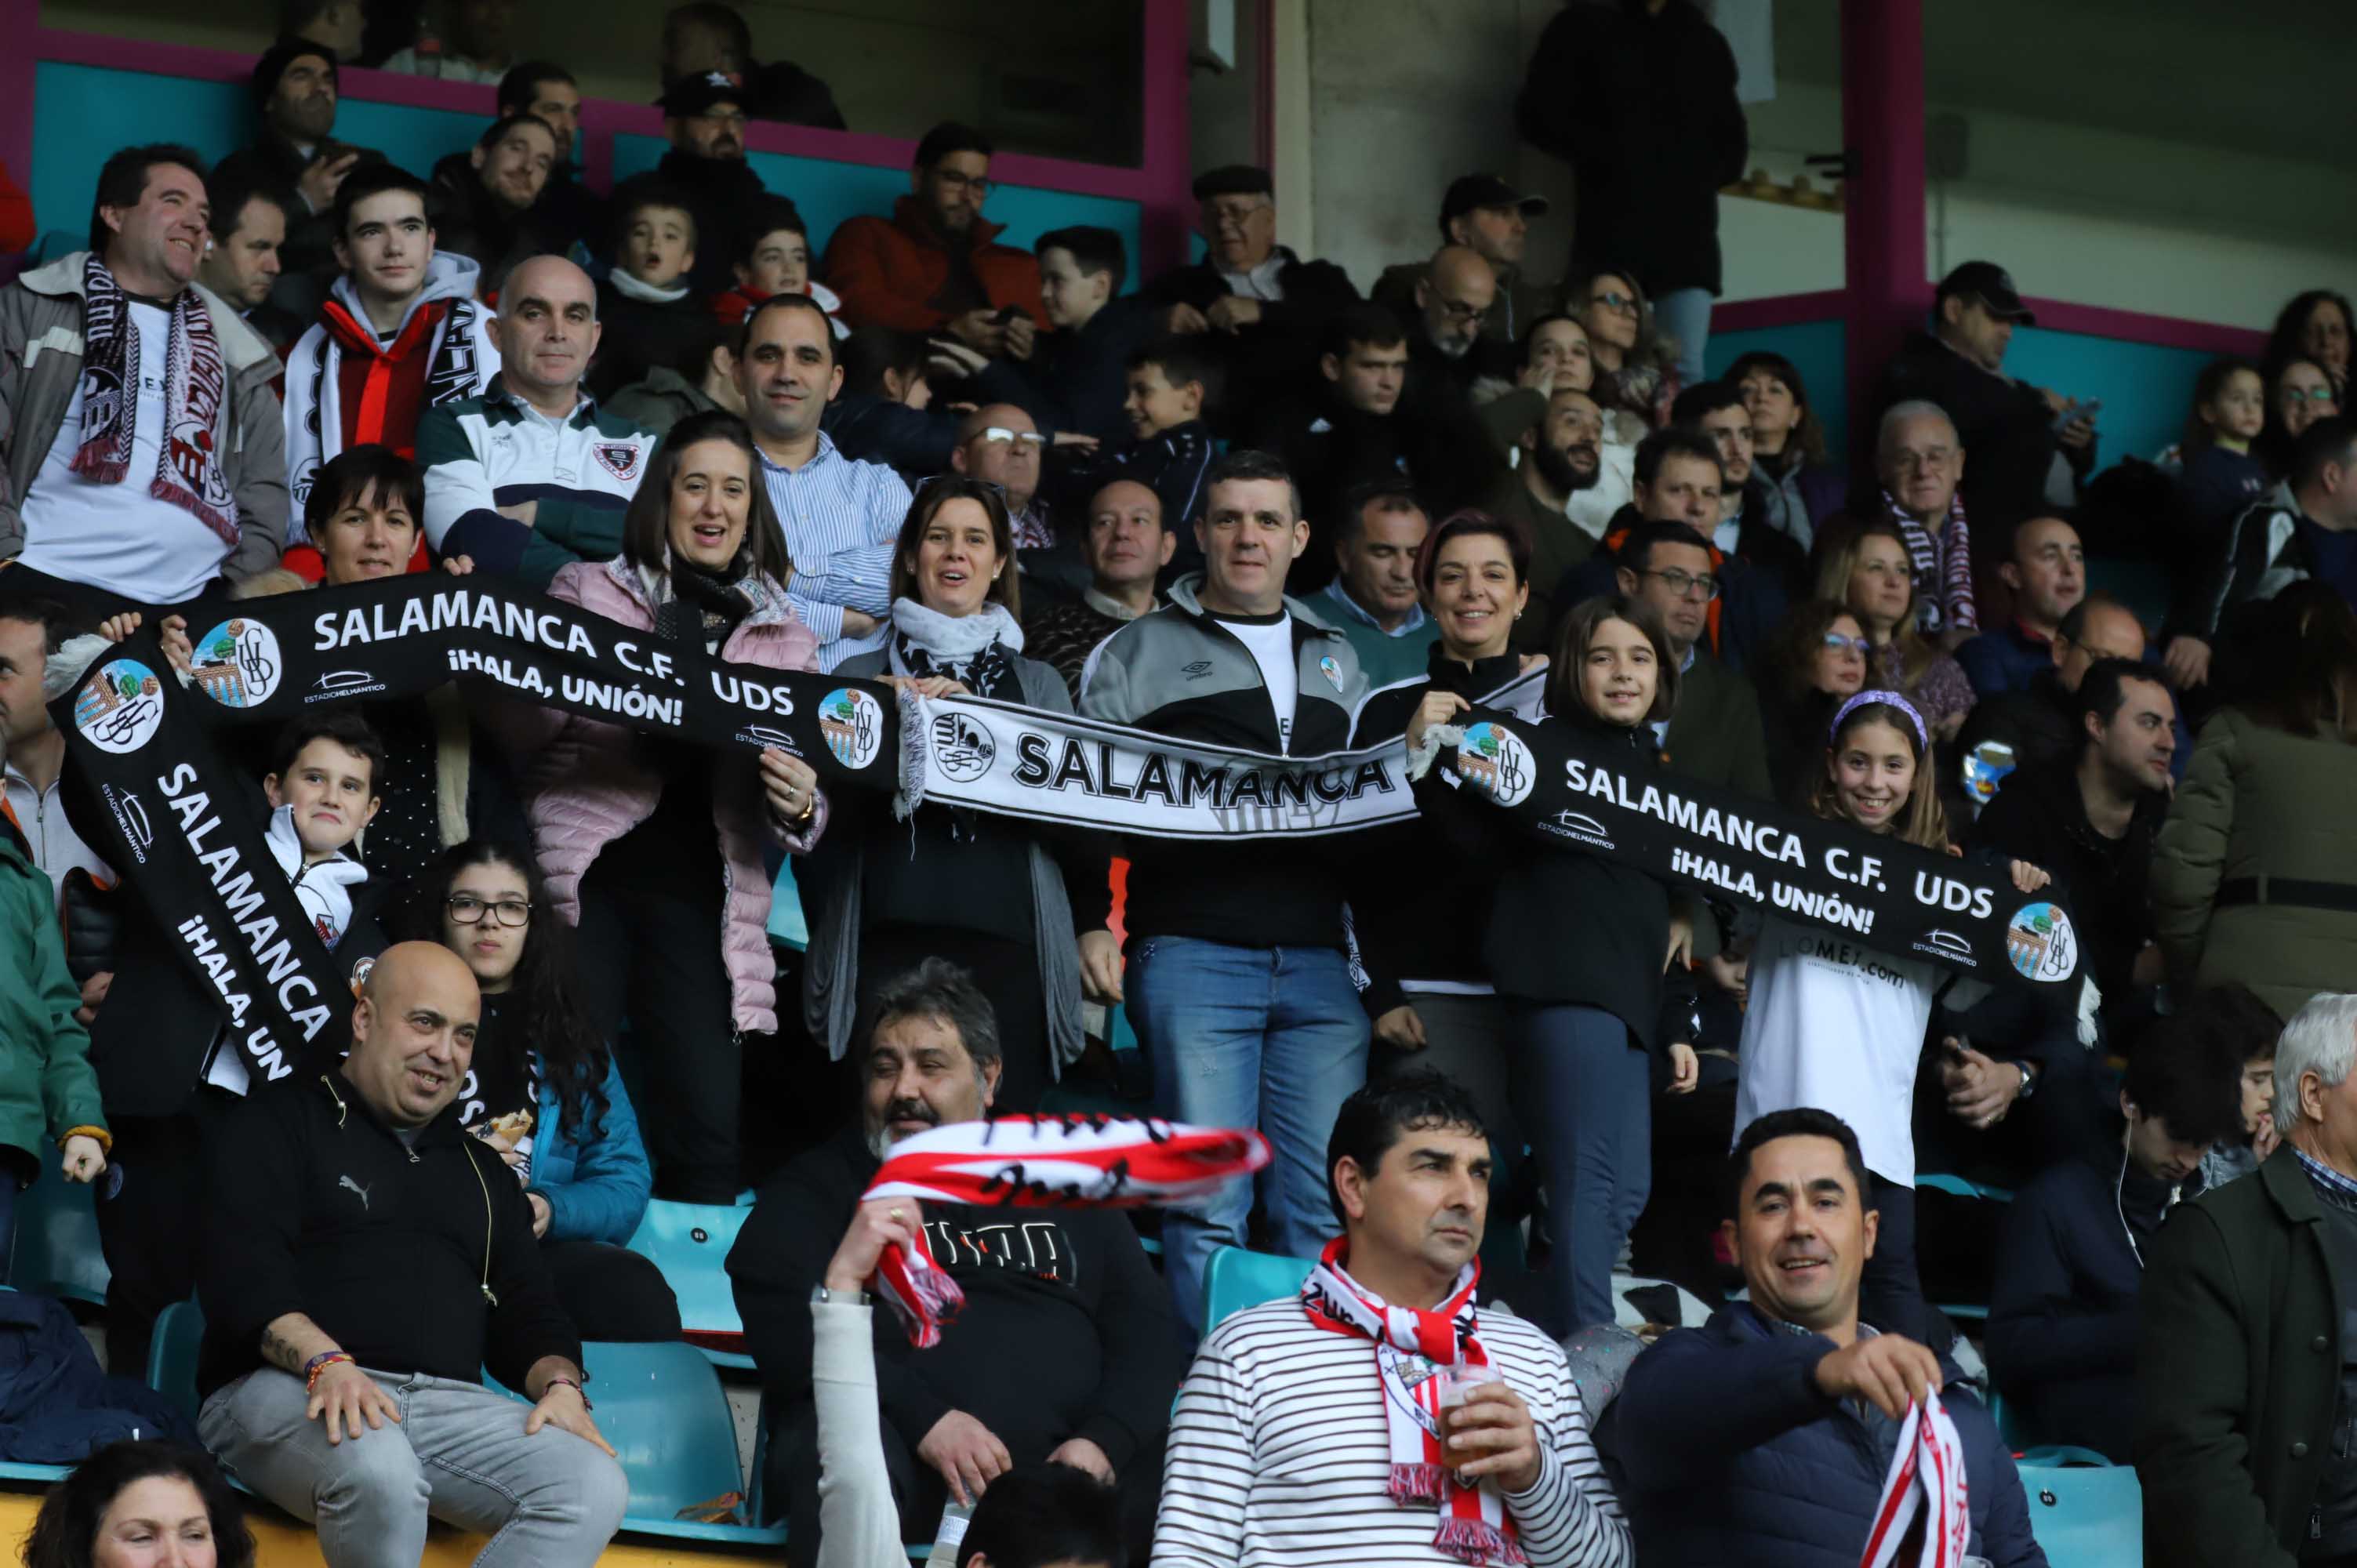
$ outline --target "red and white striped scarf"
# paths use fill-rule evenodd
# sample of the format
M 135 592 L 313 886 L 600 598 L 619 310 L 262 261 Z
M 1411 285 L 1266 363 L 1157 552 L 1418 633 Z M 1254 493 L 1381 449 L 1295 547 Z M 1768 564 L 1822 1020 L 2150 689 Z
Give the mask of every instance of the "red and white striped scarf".
M 1231 1179 L 1257 1171 L 1270 1162 L 1270 1146 L 1258 1132 L 1202 1129 L 1152 1119 L 1076 1115 L 1021 1117 L 950 1123 L 898 1143 L 871 1182 L 862 1200 L 904 1197 L 921 1202 L 1024 1208 L 1123 1208 L 1181 1204 L 1209 1196 Z M 931 1348 L 964 1302 L 962 1290 L 931 1257 L 922 1227 L 917 1227 L 914 1251 L 888 1247 L 870 1286 L 899 1315 L 915 1347 Z
M 1435 1547 L 1467 1563 L 1524 1563 L 1515 1526 L 1497 1489 L 1463 1485 L 1443 1461 L 1440 1397 L 1453 1366 L 1487 1369 L 1491 1363 L 1479 1339 L 1475 1293 L 1480 1273 L 1478 1260 L 1466 1265 L 1446 1299 L 1431 1310 L 1390 1305 L 1353 1280 L 1344 1267 L 1348 1240 L 1340 1237 L 1329 1242 L 1302 1288 L 1303 1305 L 1313 1325 L 1330 1331 L 1372 1339 L 1385 1394 L 1391 1462 L 1388 1493 L 1399 1505 L 1436 1508 L 1440 1515 Z
M 1960 1437 L 1935 1393 L 1927 1402 L 1911 1403 L 1902 1426 L 1897 1452 L 1883 1487 L 1860 1568 L 1959 1568 L 1965 1559 L 1970 1527 L 1965 1462 Z

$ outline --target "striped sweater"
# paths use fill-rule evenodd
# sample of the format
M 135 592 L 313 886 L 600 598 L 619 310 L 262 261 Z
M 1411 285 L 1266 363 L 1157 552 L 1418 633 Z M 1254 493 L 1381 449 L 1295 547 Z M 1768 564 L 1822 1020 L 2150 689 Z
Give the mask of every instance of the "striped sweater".
M 1394 1503 L 1386 1493 L 1390 1463 L 1384 1397 L 1372 1342 L 1313 1326 L 1296 1297 L 1287 1297 L 1232 1315 L 1206 1338 L 1181 1389 L 1170 1426 L 1152 1568 L 1326 1568 L 1424 1563 L 1462 1565 L 1435 1546 L 1436 1513 Z M 1480 1337 L 1495 1369 L 1532 1410 L 1542 1450 L 1541 1474 L 1529 1491 L 1504 1498 L 1532 1568 L 1631 1568 L 1634 1554 L 1629 1528 L 1604 1477 L 1566 1361 L 1556 1345 L 1525 1321 L 1493 1307 L 1481 1314 Z

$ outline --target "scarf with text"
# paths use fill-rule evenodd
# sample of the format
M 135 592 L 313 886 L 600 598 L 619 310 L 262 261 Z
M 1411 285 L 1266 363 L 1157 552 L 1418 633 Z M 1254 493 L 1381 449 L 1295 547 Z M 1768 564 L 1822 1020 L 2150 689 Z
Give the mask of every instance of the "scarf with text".
M 215 424 L 226 399 L 228 369 L 208 309 L 193 288 L 182 288 L 170 305 L 158 465 L 148 493 L 190 513 L 232 547 L 241 536 L 233 499 L 216 449 Z M 127 297 L 95 251 L 84 263 L 84 358 L 79 392 L 83 401 L 80 441 L 70 466 L 73 472 L 96 484 L 114 486 L 126 478 L 134 452 L 141 377 L 138 330 Z
M 863 1194 L 862 1202 L 883 1198 L 1013 1208 L 1128 1208 L 1185 1204 L 1209 1197 L 1232 1178 L 1249 1176 L 1269 1164 L 1271 1149 L 1260 1133 L 1198 1128 L 1146 1118 L 1072 1115 L 1015 1117 L 946 1124 L 896 1144 Z M 914 1226 L 914 1248 L 888 1247 L 870 1284 L 898 1314 L 916 1348 L 931 1348 L 963 1304 L 963 1291 L 932 1257 L 923 1226 Z
M 321 338 L 306 363 L 290 363 L 285 381 L 291 498 L 296 532 L 318 468 L 350 446 L 384 444 L 404 456 L 413 456 L 416 424 L 425 409 L 479 394 L 489 379 L 481 336 L 481 306 L 466 298 L 434 299 L 417 305 L 390 344 L 383 342 L 345 297 L 332 297 L 320 308 Z
M 1935 1393 L 1927 1402 L 1910 1402 L 1889 1472 L 1884 1482 L 1859 1568 L 1960 1568 L 1965 1560 L 1970 1527 L 1966 1467 L 1961 1438 Z
M 1491 1362 L 1480 1341 L 1475 1295 L 1480 1272 L 1478 1260 L 1463 1268 L 1447 1297 L 1432 1309 L 1390 1305 L 1353 1280 L 1344 1266 L 1349 1240 L 1339 1237 L 1329 1242 L 1301 1289 L 1304 1309 L 1318 1328 L 1372 1340 L 1383 1390 L 1391 1462 L 1388 1493 L 1402 1507 L 1434 1507 L 1440 1515 L 1435 1547 L 1467 1563 L 1524 1563 L 1514 1525 L 1496 1488 L 1466 1484 L 1444 1462 L 1442 1418 L 1468 1380 L 1486 1383 Z
M 1960 493 L 1952 497 L 1937 539 L 1886 489 L 1882 494 L 1888 520 L 1899 530 L 1910 551 L 1919 609 L 1919 628 L 1927 638 L 1948 629 L 1978 629 L 1977 614 L 1973 585 L 1969 530 Z

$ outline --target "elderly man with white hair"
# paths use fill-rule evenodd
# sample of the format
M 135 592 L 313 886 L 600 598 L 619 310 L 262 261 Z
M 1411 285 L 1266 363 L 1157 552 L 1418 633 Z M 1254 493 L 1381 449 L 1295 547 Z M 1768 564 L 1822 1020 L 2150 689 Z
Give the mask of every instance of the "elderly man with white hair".
M 2145 1563 L 2151 1568 L 2357 1565 L 2357 993 L 2314 996 L 2287 1026 L 2277 1049 L 2275 1116 L 2283 1143 L 2255 1176 L 2179 1206 L 2154 1242 L 2141 1288 L 2137 1374 L 2140 1410 L 2134 1451 L 2144 1498 Z
M 1897 526 L 1910 548 L 1921 629 L 1952 650 L 1975 634 L 1979 627 L 1967 519 L 1959 491 L 1966 456 L 1954 423 L 1936 403 L 1912 399 L 1893 404 L 1881 417 L 1876 460 L 1883 517 Z

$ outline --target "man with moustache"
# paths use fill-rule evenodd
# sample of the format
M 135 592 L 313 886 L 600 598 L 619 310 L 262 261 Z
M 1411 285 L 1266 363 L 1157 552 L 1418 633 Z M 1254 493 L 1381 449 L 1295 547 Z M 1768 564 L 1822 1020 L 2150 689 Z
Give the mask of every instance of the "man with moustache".
M 1600 477 L 1605 413 L 1589 393 L 1566 387 L 1554 391 L 1545 402 L 1543 418 L 1521 433 L 1518 443 L 1521 457 L 1517 471 L 1500 487 L 1489 509 L 1494 516 L 1518 522 L 1532 542 L 1529 605 L 1512 634 L 1516 650 L 1528 653 L 1549 652 L 1549 632 L 1555 619 L 1556 589 L 1568 573 L 1593 555 L 1598 541 L 1566 513 L 1572 496 L 1593 488 Z
M 285 240 L 281 248 L 282 274 L 273 291 L 272 301 L 307 322 L 314 316 L 333 270 L 331 210 L 340 182 L 362 163 L 381 156 L 337 142 L 333 136 L 339 97 L 339 68 L 332 49 L 298 38 L 285 38 L 260 56 L 251 75 L 248 91 L 262 125 L 260 134 L 250 146 L 223 159 L 214 176 L 230 183 L 279 187 L 295 192 Z
M 931 1253 L 964 1292 L 965 1305 L 933 1348 L 915 1351 L 894 1315 L 876 1313 L 876 1376 L 884 1453 L 908 1540 L 932 1537 L 946 1502 L 974 1503 L 1007 1469 L 1045 1460 L 1074 1466 L 1121 1489 L 1129 1535 L 1146 1536 L 1161 1482 L 1161 1447 L 1185 1350 L 1166 1297 L 1125 1216 L 1110 1209 L 1029 1210 L 1016 1223 L 1002 1209 L 933 1203 L 922 1210 Z M 986 1118 L 1001 1075 L 1002 1055 L 994 1014 L 967 971 L 932 958 L 881 985 L 860 1059 L 861 1115 L 842 1135 L 791 1162 L 763 1187 L 726 1262 L 770 1413 L 768 1491 L 783 1498 L 799 1560 L 819 1562 L 818 1428 L 813 1389 L 813 1298 L 835 1299 L 823 1283 L 841 1233 L 894 1144 L 936 1127 Z
M 948 121 L 929 129 L 915 151 L 909 194 L 898 198 L 889 218 L 865 215 L 845 220 L 829 242 L 822 266 L 826 284 L 841 297 L 841 316 L 855 328 L 877 323 L 905 331 L 946 333 L 985 356 L 1027 358 L 1042 327 L 1039 262 L 1032 253 L 997 242 L 1006 226 L 981 218 L 991 190 L 992 140 L 972 126 Z

